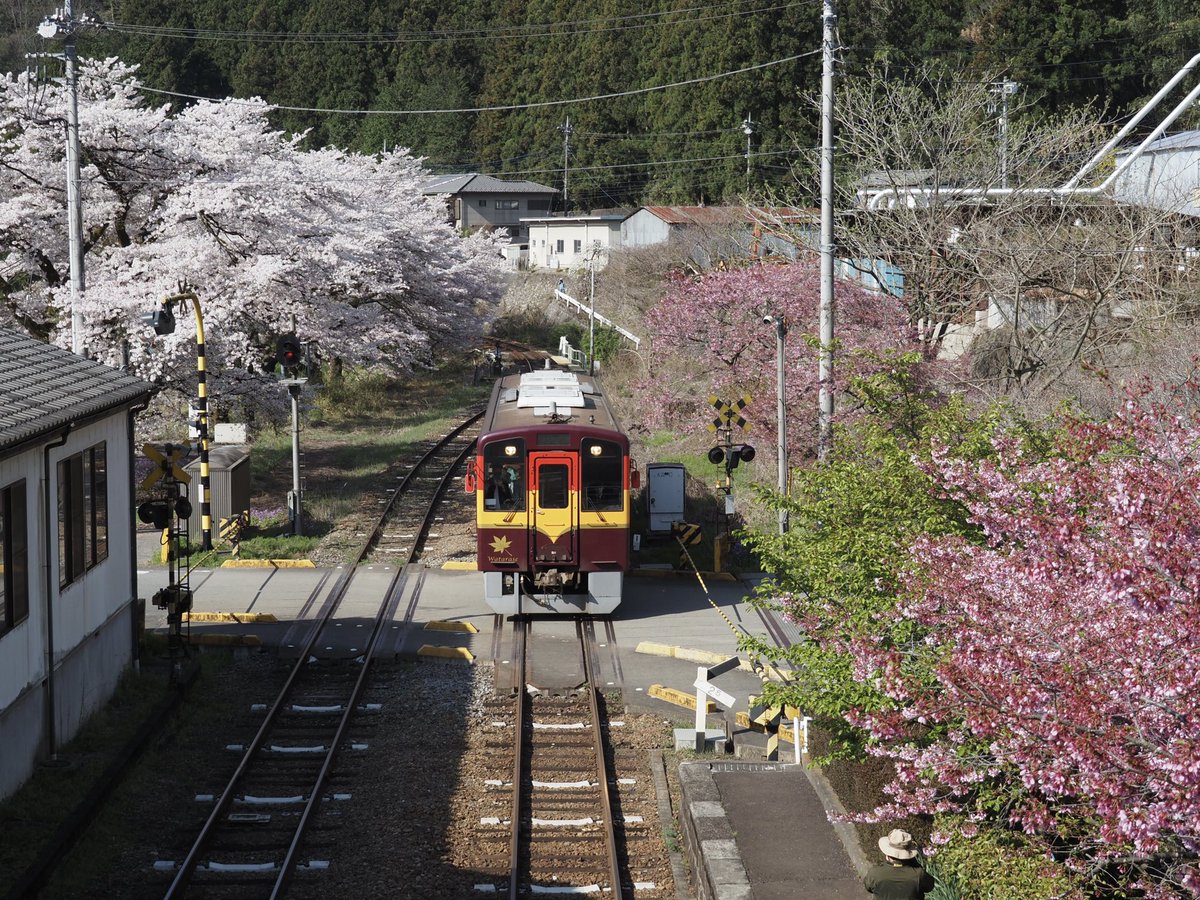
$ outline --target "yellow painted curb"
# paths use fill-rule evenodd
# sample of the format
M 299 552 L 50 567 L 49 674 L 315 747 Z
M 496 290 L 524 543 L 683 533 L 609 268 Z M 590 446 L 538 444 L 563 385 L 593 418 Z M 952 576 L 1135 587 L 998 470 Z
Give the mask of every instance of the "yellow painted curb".
M 735 721 L 738 726 L 761 733 L 766 733 L 766 728 L 759 724 L 751 721 L 748 713 L 740 711 L 735 713 Z M 780 740 L 790 743 L 795 744 L 795 737 L 792 726 L 781 722 L 776 732 Z
M 273 614 L 255 613 L 209 612 L 192 612 L 183 614 L 184 621 L 199 622 L 226 622 L 249 623 L 277 623 L 277 619 Z
M 474 624 L 469 622 L 447 621 L 430 621 L 425 624 L 425 629 L 439 631 L 471 633 L 478 633 L 478 629 Z
M 456 561 L 452 560 L 443 563 L 441 567 L 444 570 L 478 571 L 478 566 L 476 561 Z
M 649 696 L 692 710 L 696 710 L 696 699 L 694 695 L 653 683 L 646 691 Z M 717 707 L 714 701 L 706 701 L 706 713 L 717 713 Z
M 225 646 L 261 646 L 263 641 L 255 635 L 200 634 L 191 636 L 189 642 L 196 645 Z
M 222 563 L 222 568 L 316 568 L 312 560 L 302 559 L 276 559 L 254 560 L 247 559 L 243 560 L 227 560 Z
M 679 647 L 655 642 L 643 641 L 636 646 L 635 652 L 678 659 L 705 665 L 714 665 L 725 661 L 729 656 L 713 652 Z M 763 664 L 763 668 L 770 680 L 782 682 L 787 680 L 781 671 L 769 664 Z M 738 670 L 754 673 L 755 669 L 750 661 L 743 659 L 739 661 Z
M 467 648 L 438 646 L 432 645 L 424 645 L 417 651 L 419 656 L 428 656 L 452 659 L 461 659 L 467 661 L 474 661 L 474 656 Z
M 694 570 L 634 568 L 625 573 L 629 576 L 657 578 L 658 577 L 693 576 L 697 574 Z M 708 580 L 737 581 L 737 577 L 731 573 L 725 572 L 699 572 L 700 576 Z

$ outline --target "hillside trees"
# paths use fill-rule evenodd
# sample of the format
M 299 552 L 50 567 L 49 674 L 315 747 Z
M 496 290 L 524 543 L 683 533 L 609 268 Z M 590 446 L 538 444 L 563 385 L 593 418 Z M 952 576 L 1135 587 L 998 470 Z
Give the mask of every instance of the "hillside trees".
M 172 380 L 193 354 L 189 327 L 155 344 L 138 318 L 185 282 L 201 296 L 210 364 L 219 391 L 262 372 L 277 333 L 294 330 L 326 356 L 402 369 L 428 363 L 435 347 L 455 347 L 479 331 L 478 301 L 496 300 L 503 286 L 497 244 L 484 234 L 462 240 L 445 221 L 440 203 L 420 195 L 421 168 L 401 152 L 369 158 L 331 149 L 307 152 L 268 125 L 269 106 L 261 102 L 199 103 L 175 115 L 141 101 L 135 71 L 111 59 L 85 64 L 81 81 L 82 190 L 86 247 L 85 343 L 92 354 L 115 363 L 127 343 L 131 365 L 145 377 Z M 49 338 L 64 340 L 68 302 L 60 92 L 10 78 L 0 82 L 1 134 L 0 251 L 4 321 Z

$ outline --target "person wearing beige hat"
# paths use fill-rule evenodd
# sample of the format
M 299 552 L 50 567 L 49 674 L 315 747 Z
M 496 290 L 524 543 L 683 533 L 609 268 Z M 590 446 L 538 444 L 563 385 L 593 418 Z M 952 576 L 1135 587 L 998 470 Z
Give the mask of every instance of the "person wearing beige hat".
M 935 880 L 916 862 L 917 851 L 910 833 L 895 828 L 886 836 L 879 839 L 879 846 L 888 862 L 873 866 L 864 877 L 863 882 L 866 890 L 882 900 L 923 900 L 927 892 L 935 888 Z

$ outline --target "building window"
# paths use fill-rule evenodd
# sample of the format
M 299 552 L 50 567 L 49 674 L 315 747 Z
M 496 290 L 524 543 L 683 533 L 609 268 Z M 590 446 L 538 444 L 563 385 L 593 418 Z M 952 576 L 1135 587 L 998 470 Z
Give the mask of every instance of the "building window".
M 573 241 L 574 247 L 574 253 L 579 254 L 582 249 L 582 242 L 579 238 Z
M 63 588 L 75 581 L 86 571 L 106 559 L 108 554 L 107 473 L 106 443 L 102 442 L 58 462 L 58 488 L 59 583 Z
M 518 200 L 497 200 L 494 205 L 497 210 L 517 210 L 520 208 L 520 204 Z
M 486 198 L 480 198 L 478 201 L 478 206 L 481 208 L 487 208 L 487 202 Z
M 0 579 L 0 636 L 27 618 L 29 610 L 28 559 L 26 492 L 26 484 L 24 479 L 0 489 L 0 560 L 3 566 L 3 575 Z
M 556 252 L 560 254 L 564 252 L 564 240 L 558 239 L 556 242 Z

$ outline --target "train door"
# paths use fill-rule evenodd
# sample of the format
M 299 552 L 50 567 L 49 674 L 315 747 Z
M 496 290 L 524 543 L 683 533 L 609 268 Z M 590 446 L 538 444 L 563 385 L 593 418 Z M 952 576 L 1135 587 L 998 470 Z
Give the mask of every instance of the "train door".
M 563 452 L 534 452 L 529 455 L 531 480 L 530 486 L 532 515 L 530 521 L 533 564 L 541 568 L 557 565 L 576 565 L 578 560 L 578 532 L 577 525 L 578 505 L 575 498 L 575 489 L 579 482 L 577 456 Z

